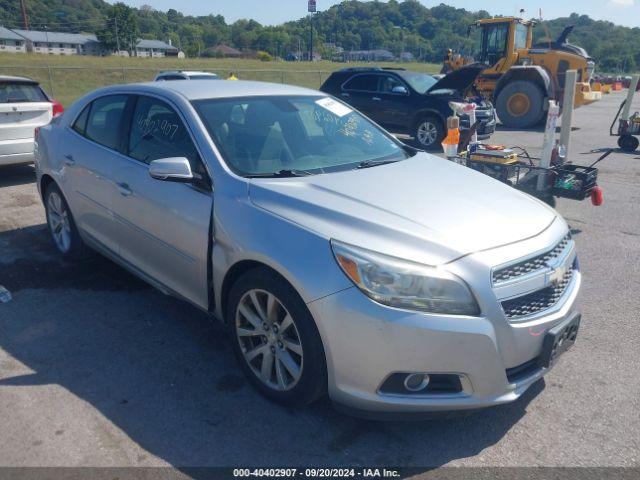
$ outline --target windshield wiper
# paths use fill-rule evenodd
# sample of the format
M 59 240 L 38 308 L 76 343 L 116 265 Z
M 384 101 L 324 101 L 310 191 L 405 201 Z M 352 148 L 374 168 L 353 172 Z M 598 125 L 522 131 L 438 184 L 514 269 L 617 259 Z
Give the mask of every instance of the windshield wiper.
M 296 177 L 300 177 L 314 175 L 314 173 L 306 170 L 292 169 L 284 169 L 277 172 L 269 173 L 258 173 L 254 174 L 246 175 L 247 178 L 279 178 Z
M 360 162 L 356 167 L 356 169 L 370 168 L 371 167 L 397 162 L 402 160 L 400 159 L 375 159 L 373 160 L 369 160 Z

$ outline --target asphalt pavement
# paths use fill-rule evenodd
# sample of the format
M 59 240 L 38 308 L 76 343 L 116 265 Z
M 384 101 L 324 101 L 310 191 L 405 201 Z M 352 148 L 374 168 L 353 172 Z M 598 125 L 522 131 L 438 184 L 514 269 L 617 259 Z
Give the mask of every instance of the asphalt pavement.
M 12 293 L 12 301 L 0 304 L 0 466 L 296 466 L 385 465 L 427 467 L 443 466 L 640 466 L 640 314 L 640 153 L 615 152 L 599 166 L 605 204 L 596 208 L 588 201 L 559 200 L 557 209 L 570 223 L 578 248 L 584 279 L 580 302 L 583 320 L 578 341 L 546 378 L 535 384 L 518 402 L 461 416 L 417 422 L 382 423 L 351 418 L 335 411 L 327 399 L 302 410 L 285 409 L 262 398 L 247 383 L 237 367 L 223 329 L 193 307 L 160 293 L 105 259 L 99 257 L 83 263 L 63 263 L 50 244 L 31 166 L 0 169 L 0 283 Z M 615 146 L 615 138 L 608 137 L 608 126 L 624 94 L 614 93 L 601 101 L 575 111 L 570 157 L 574 163 L 589 164 L 598 156 L 590 151 Z M 533 154 L 539 153 L 543 132 L 499 130 L 491 142 L 525 147 Z

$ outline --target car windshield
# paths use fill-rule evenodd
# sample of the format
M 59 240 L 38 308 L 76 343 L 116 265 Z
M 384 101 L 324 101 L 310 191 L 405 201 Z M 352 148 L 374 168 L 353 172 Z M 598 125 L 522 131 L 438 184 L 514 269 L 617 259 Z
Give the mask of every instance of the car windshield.
M 274 96 L 197 100 L 194 104 L 215 143 L 227 164 L 237 173 L 244 176 L 276 176 L 284 173 L 304 175 L 326 173 L 406 159 L 409 155 L 401 144 L 366 118 L 341 102 L 325 96 Z
M 433 76 L 427 74 L 414 72 L 403 72 L 401 75 L 404 80 L 416 91 L 421 94 L 425 94 L 437 81 Z
M 48 100 L 40 88 L 37 84 L 17 82 L 0 82 L 0 103 L 36 102 L 47 102 Z

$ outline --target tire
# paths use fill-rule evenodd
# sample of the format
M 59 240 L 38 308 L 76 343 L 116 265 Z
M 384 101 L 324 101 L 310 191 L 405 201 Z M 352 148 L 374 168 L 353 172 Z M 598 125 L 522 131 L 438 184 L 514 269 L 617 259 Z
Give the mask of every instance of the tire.
M 544 101 L 545 95 L 541 88 L 533 82 L 525 80 L 518 80 L 507 84 L 500 92 L 496 102 L 496 109 L 500 122 L 505 126 L 511 128 L 529 128 L 538 125 L 544 117 Z
M 414 139 L 414 144 L 417 148 L 430 150 L 439 148 L 441 143 L 445 136 L 444 124 L 440 118 L 434 115 L 429 115 L 421 117 L 416 121 L 412 129 L 412 135 Z
M 67 260 L 80 260 L 89 256 L 91 253 L 80 237 L 74 220 L 65 198 L 56 184 L 52 183 L 45 189 L 45 194 L 44 201 L 47 223 L 53 244 L 61 255 Z
M 326 392 L 327 384 L 326 362 L 322 342 L 314 321 L 305 304 L 293 287 L 281 277 L 267 268 L 257 268 L 242 275 L 231 288 L 227 301 L 226 320 L 234 352 L 244 373 L 255 388 L 267 398 L 286 406 L 302 406 L 313 402 Z
M 622 150 L 627 152 L 631 152 L 635 151 L 638 147 L 640 142 L 635 136 L 629 135 L 623 135 L 618 138 L 618 145 Z

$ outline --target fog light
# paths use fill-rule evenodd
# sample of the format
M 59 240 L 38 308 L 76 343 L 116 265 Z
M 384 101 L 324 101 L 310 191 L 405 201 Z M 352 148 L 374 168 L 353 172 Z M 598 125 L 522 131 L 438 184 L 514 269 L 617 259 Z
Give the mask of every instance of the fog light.
M 421 391 L 427 387 L 430 379 L 429 375 L 421 373 L 413 373 L 406 376 L 404 380 L 404 386 L 408 391 L 415 392 Z

